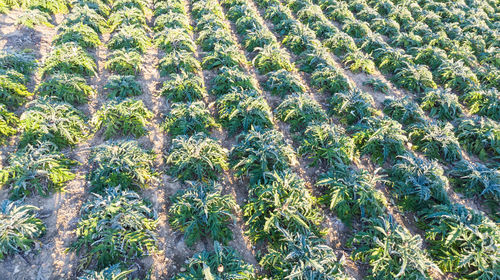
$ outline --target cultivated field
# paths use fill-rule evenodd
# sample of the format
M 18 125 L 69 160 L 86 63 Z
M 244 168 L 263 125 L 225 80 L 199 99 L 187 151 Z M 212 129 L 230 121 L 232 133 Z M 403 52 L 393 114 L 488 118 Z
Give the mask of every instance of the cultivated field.
M 465 279 L 500 280 L 500 2 L 496 0 L 29 0 L 0 0 L 0 279 L 73 279 L 113 280 L 136 279 L 284 279 L 303 280 L 344 279 Z

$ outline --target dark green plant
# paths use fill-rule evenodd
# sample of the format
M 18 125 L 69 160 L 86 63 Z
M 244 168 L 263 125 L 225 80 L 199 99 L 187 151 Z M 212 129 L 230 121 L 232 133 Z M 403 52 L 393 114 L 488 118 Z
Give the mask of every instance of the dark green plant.
M 127 276 L 135 270 L 121 270 L 119 264 L 115 264 L 113 265 L 105 268 L 99 271 L 96 271 L 86 270 L 83 275 L 78 278 L 78 280 L 128 280 L 130 276 Z
M 235 175 L 239 177 L 245 175 L 249 175 L 251 180 L 255 182 L 264 177 L 266 172 L 275 171 L 282 171 L 287 169 L 296 163 L 296 155 L 291 145 L 286 142 L 282 133 L 276 130 L 270 129 L 266 130 L 260 129 L 252 129 L 247 132 L 240 135 L 238 144 L 234 146 L 230 154 L 231 166 L 235 171 Z
M 282 172 L 270 172 L 265 174 L 267 183 L 260 183 L 251 187 L 249 193 L 249 200 L 243 209 L 248 227 L 247 233 L 255 242 L 265 240 L 273 243 L 279 242 L 282 236 L 281 230 L 285 229 L 291 232 L 298 233 L 306 233 L 310 231 L 317 235 L 321 235 L 320 228 L 322 217 L 316 206 L 314 199 L 306 188 L 305 183 L 298 175 L 290 171 Z
M 111 52 L 105 66 L 108 69 L 120 75 L 138 75 L 142 68 L 142 64 L 143 60 L 141 54 L 136 51 L 132 50 L 119 49 Z
M 422 92 L 428 89 L 433 89 L 438 88 L 436 84 L 433 80 L 432 74 L 426 66 L 420 65 L 413 65 L 409 63 L 405 63 L 405 66 L 402 67 L 395 70 L 395 75 L 393 78 L 394 82 L 399 86 L 408 90 L 418 92 Z
M 342 268 L 343 260 L 337 258 L 334 250 L 330 247 L 324 244 L 324 241 L 310 232 L 302 233 L 287 232 L 286 230 L 282 230 L 282 237 L 279 243 L 276 247 L 269 247 L 268 252 L 260 261 L 260 265 L 272 273 L 275 279 L 289 279 L 293 280 L 312 279 L 331 279 L 346 280 L 351 279 L 344 273 Z
M 248 75 L 241 70 L 235 67 L 231 68 L 225 67 L 220 67 L 216 77 L 213 78 L 212 83 L 213 84 L 211 92 L 215 95 L 220 96 L 224 95 L 230 92 L 234 89 L 251 90 L 256 90 L 258 87 L 258 82 L 250 75 Z
M 86 76 L 97 76 L 97 67 L 93 58 L 79 45 L 73 42 L 69 42 L 57 46 L 53 49 L 45 60 L 43 66 L 40 70 L 43 77 L 60 72 L 71 74 L 78 74 Z
M 229 225 L 236 220 L 232 213 L 236 203 L 231 195 L 221 195 L 221 186 L 214 182 L 205 184 L 188 181 L 188 188 L 178 191 L 172 198 L 172 205 L 169 210 L 169 221 L 173 229 L 184 232 L 184 240 L 188 246 L 192 246 L 203 237 L 209 236 L 214 240 L 222 243 L 226 243 L 233 238 Z
M 141 27 L 147 28 L 147 18 L 144 13 L 140 8 L 134 7 L 124 7 L 116 11 L 115 11 L 109 16 L 108 21 L 109 30 L 114 31 L 118 27 L 126 25 Z
M 474 88 L 479 85 L 479 81 L 476 76 L 471 70 L 471 69 L 464 65 L 463 61 L 458 61 L 456 62 L 452 61 L 445 61 L 436 71 L 441 82 L 447 87 L 456 90 L 461 93 L 467 92 L 469 90 Z
M 147 109 L 141 100 L 126 99 L 121 101 L 111 101 L 101 107 L 101 109 L 96 112 L 91 122 L 96 131 L 102 131 L 106 140 L 119 135 L 124 136 L 132 135 L 130 136 L 139 137 L 145 135 L 147 131 L 146 128 L 153 116 L 153 113 Z
M 357 171 L 345 165 L 338 165 L 326 173 L 322 174 L 316 184 L 324 189 L 324 194 L 320 198 L 320 202 L 325 204 L 336 213 L 339 218 L 350 225 L 355 217 L 368 218 L 372 218 L 380 216 L 384 214 L 387 202 L 382 192 L 376 189 L 376 184 L 382 181 L 382 177 L 376 173 L 372 174 L 364 170 Z
M 455 130 L 456 136 L 461 144 L 469 151 L 479 156 L 483 160 L 487 160 L 490 153 L 496 156 L 500 156 L 500 124 L 487 118 L 481 117 L 477 117 L 470 119 L 461 119 Z
M 233 134 L 242 130 L 246 131 L 253 127 L 268 128 L 273 126 L 273 117 L 271 109 L 263 96 L 254 91 L 233 90 L 217 99 L 216 104 L 222 126 L 228 128 L 229 132 Z
M 0 201 L 0 260 L 14 252 L 20 252 L 30 250 L 36 241 L 45 231 L 45 225 L 37 216 L 35 212 L 39 210 L 37 207 L 30 205 L 24 205 L 20 203 L 7 200 Z
M 425 113 L 410 97 L 406 96 L 401 98 L 388 98 L 383 101 L 383 105 L 384 107 L 383 112 L 390 117 L 404 125 L 408 125 L 416 123 L 420 123 L 425 121 Z
M 500 92 L 493 88 L 488 90 L 474 90 L 464 94 L 462 98 L 469 108 L 469 112 L 472 114 L 477 114 L 482 116 L 486 116 L 496 121 L 500 121 Z
M 389 92 L 389 88 L 387 84 L 385 82 L 378 78 L 372 78 L 362 84 L 370 86 L 373 90 L 386 94 L 390 93 Z
M 281 48 L 279 44 L 276 43 L 274 44 L 267 45 L 262 48 L 256 48 L 257 54 L 252 62 L 253 66 L 258 69 L 260 74 L 264 75 L 272 71 L 282 70 L 292 71 L 294 68 L 290 61 L 290 56 L 285 50 Z
M 359 148 L 362 154 L 370 155 L 373 160 L 379 164 L 382 164 L 389 159 L 393 159 L 397 156 L 404 154 L 406 150 L 405 145 L 408 140 L 403 129 L 401 124 L 394 120 L 386 117 L 386 118 L 371 117 L 364 120 L 363 122 L 366 123 L 366 128 L 356 133 L 353 138 L 356 144 Z
M 152 153 L 144 149 L 135 141 L 125 141 L 107 142 L 98 146 L 94 147 L 91 151 L 89 159 L 90 170 L 87 177 L 93 187 L 93 192 L 101 192 L 107 187 L 120 187 L 124 189 L 133 188 L 145 188 L 153 181 L 155 173 L 152 168 L 154 157 Z
M 158 68 L 161 76 L 166 76 L 171 74 L 188 73 L 197 73 L 201 71 L 201 67 L 199 61 L 194 57 L 193 53 L 181 50 L 175 50 L 168 53 L 161 59 L 160 59 Z
M 302 131 L 309 126 L 310 123 L 316 122 L 320 123 L 328 120 L 328 117 L 326 113 L 319 103 L 315 100 L 313 95 L 308 94 L 303 94 L 299 95 L 293 95 L 287 98 L 275 109 L 276 113 L 276 117 L 285 122 L 290 124 L 291 132 L 295 132 Z
M 333 94 L 340 92 L 348 91 L 352 89 L 351 83 L 349 81 L 340 71 L 340 70 L 331 66 L 327 66 L 329 67 L 319 68 L 314 71 L 311 76 L 311 85 L 319 89 L 323 92 Z
M 143 94 L 141 84 L 137 81 L 135 76 L 131 75 L 127 75 L 123 76 L 119 75 L 113 75 L 109 77 L 108 81 L 104 87 L 104 89 L 108 91 L 108 98 L 124 98 L 136 96 Z
M 408 135 L 410 140 L 414 146 L 414 149 L 421 152 L 430 157 L 435 159 L 449 162 L 453 162 L 461 159 L 462 158 L 460 145 L 453 132 L 453 126 L 449 123 L 420 123 L 412 126 Z
M 184 51 L 192 53 L 196 52 L 196 47 L 189 34 L 185 29 L 181 28 L 168 28 L 160 32 L 155 35 L 155 39 L 156 45 L 166 53 L 169 53 L 175 51 Z
M 76 176 L 70 169 L 76 162 L 65 157 L 65 155 L 57 151 L 57 147 L 53 144 L 49 142 L 42 142 L 35 145 L 28 145 L 9 156 L 8 165 L 0 171 L 0 183 L 9 189 L 10 196 L 14 199 L 22 198 L 36 192 L 40 195 L 46 196 L 54 190 L 59 191 L 63 190 L 66 183 L 74 179 Z
M 228 151 L 224 148 L 215 140 L 202 133 L 198 133 L 192 136 L 179 136 L 173 139 L 171 148 L 167 158 L 167 162 L 170 166 L 169 171 L 171 175 L 178 178 L 183 181 L 188 180 L 206 180 L 210 179 L 214 180 L 224 171 L 228 169 L 227 156 Z
M 289 94 L 300 94 L 305 93 L 306 87 L 303 82 L 300 78 L 300 76 L 295 73 L 283 69 L 275 71 L 270 72 L 265 76 L 267 76 L 267 80 L 265 84 L 265 88 L 273 95 L 278 95 L 282 97 Z
M 49 96 L 55 99 L 75 105 L 86 103 L 89 99 L 89 97 L 96 95 L 96 91 L 91 87 L 83 77 L 74 74 L 61 72 L 62 73 L 56 73 L 51 76 L 40 84 L 36 89 L 37 93 L 42 96 Z
M 207 95 L 203 80 L 200 76 L 193 74 L 187 74 L 183 73 L 181 74 L 174 74 L 170 75 L 170 79 L 165 82 L 164 83 L 160 93 L 166 97 L 166 98 L 174 102 L 190 102 L 200 100 Z
M 425 205 L 440 203 L 445 203 L 449 202 L 446 190 L 448 186 L 448 181 L 444 174 L 443 170 L 436 161 L 430 161 L 408 153 L 407 155 L 398 157 L 398 162 L 391 168 L 390 172 L 391 181 L 387 183 L 393 186 L 396 195 L 402 205 L 410 209 L 422 208 Z
M 480 163 L 474 163 L 463 159 L 462 161 L 458 162 L 450 172 L 450 180 L 461 192 L 469 196 L 476 195 L 482 196 L 494 200 L 498 202 L 500 198 L 500 170 L 491 169 Z
M 115 32 L 107 43 L 107 48 L 111 50 L 124 49 L 131 52 L 133 50 L 143 54 L 151 44 L 150 40 L 145 29 L 136 26 L 123 25 Z
M 354 20 L 350 20 L 345 23 L 343 27 L 343 31 L 347 33 L 349 35 L 355 38 L 360 39 L 365 38 L 370 36 L 372 32 L 368 24 L 363 22 Z
M 99 38 L 99 34 L 91 27 L 83 23 L 79 23 L 71 26 L 61 25 L 59 28 L 59 34 L 54 38 L 53 45 L 60 45 L 69 42 L 73 42 L 77 44 L 83 48 L 96 48 L 101 45 L 101 41 Z
M 173 279 L 178 280 L 215 279 L 255 279 L 255 274 L 253 266 L 243 261 L 235 250 L 229 247 L 221 246 L 219 242 L 214 242 L 214 251 L 204 251 L 195 255 L 187 261 L 186 272 L 182 272 L 176 275 Z
M 230 47 L 225 47 L 219 44 L 216 44 L 213 51 L 203 58 L 202 65 L 203 69 L 208 70 L 224 66 L 229 67 L 238 67 L 242 68 L 249 63 L 248 62 L 245 57 L 245 56 L 237 46 L 233 45 L 229 46 Z
M 0 71 L 0 103 L 6 106 L 10 109 L 16 109 L 27 101 L 28 97 L 33 95 L 27 90 L 26 86 L 21 83 L 17 81 L 8 75 L 3 75 Z
M 428 91 L 422 99 L 422 101 L 420 105 L 423 110 L 428 111 L 431 117 L 437 118 L 441 120 L 446 120 L 451 121 L 462 114 L 462 107 L 458 101 L 458 97 L 449 90 L 438 89 L 434 90 Z
M 430 270 L 440 273 L 439 269 L 430 259 L 426 252 L 423 248 L 422 239 L 419 235 L 413 235 L 397 223 L 390 217 L 374 218 L 367 220 L 364 229 L 356 234 L 353 239 L 352 243 L 356 249 L 353 253 L 353 259 L 368 262 L 370 266 L 369 279 L 431 279 L 429 272 Z
M 357 89 L 344 92 L 338 92 L 333 95 L 330 101 L 331 105 L 332 105 L 331 110 L 335 115 L 339 117 L 342 123 L 351 124 L 358 122 L 364 118 L 374 115 L 375 112 L 374 107 L 374 101 L 372 96 L 368 94 Z
M 32 75 L 35 70 L 37 66 L 37 62 L 34 55 L 32 50 L 26 50 L 22 52 L 0 52 L 0 69 L 7 70 L 14 70 L 26 76 Z
M 89 131 L 83 113 L 66 103 L 55 101 L 49 98 L 43 98 L 41 97 L 27 104 L 27 110 L 20 116 L 20 126 L 22 133 L 19 145 L 21 147 L 41 141 L 50 141 L 60 148 L 68 146 L 73 146 L 87 137 Z
M 211 115 L 210 112 L 202 101 L 198 101 L 191 103 L 173 103 L 164 123 L 164 129 L 173 137 L 180 135 L 192 135 L 198 132 L 208 133 L 213 128 L 219 126 Z
M 333 165 L 350 164 L 355 156 L 355 147 L 354 140 L 347 135 L 342 127 L 332 124 L 322 123 L 320 124 L 313 124 L 307 127 L 300 140 L 299 154 L 313 160 L 311 164 L 313 166 L 319 163 L 323 163 L 331 166 Z
M 84 252 L 80 260 L 82 268 L 95 263 L 97 268 L 101 269 L 121 261 L 131 261 L 147 255 L 156 250 L 156 235 L 155 230 L 157 225 L 156 214 L 150 204 L 141 199 L 140 195 L 131 191 L 122 191 L 118 189 L 108 188 L 103 195 L 94 194 L 90 201 L 84 204 L 80 211 L 81 217 L 76 230 L 77 239 L 71 245 L 70 250 Z
M 174 11 L 166 11 L 166 12 L 157 16 L 154 22 L 154 30 L 161 32 L 171 28 L 177 28 L 186 30 L 190 30 L 190 24 L 189 20 L 185 14 Z
M 451 272 L 456 273 L 465 279 L 495 279 L 498 269 L 498 262 L 500 259 L 500 254 L 497 249 L 500 244 L 500 233 L 496 224 L 479 212 L 470 210 L 459 204 L 451 205 L 437 205 L 432 208 L 423 211 L 419 213 L 420 219 L 419 223 L 426 234 L 426 238 L 430 245 L 430 253 L 444 272 Z
M 68 27 L 73 25 L 84 24 L 92 28 L 96 33 L 100 34 L 108 30 L 108 25 L 104 17 L 95 10 L 87 6 L 78 5 L 72 8 L 71 13 L 67 14 L 64 20 L 60 25 L 68 26 Z

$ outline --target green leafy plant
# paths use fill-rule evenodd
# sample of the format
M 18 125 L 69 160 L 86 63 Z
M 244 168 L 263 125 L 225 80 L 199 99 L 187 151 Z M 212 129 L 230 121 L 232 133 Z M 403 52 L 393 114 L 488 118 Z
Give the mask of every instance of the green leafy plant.
M 212 81 L 213 84 L 211 92 L 215 95 L 219 96 L 224 95 L 230 92 L 234 89 L 251 90 L 255 90 L 258 88 L 256 80 L 252 76 L 248 75 L 236 67 L 231 68 L 225 67 L 221 67 L 216 75 Z
M 383 101 L 383 105 L 384 107 L 383 112 L 390 117 L 395 120 L 405 125 L 408 125 L 416 123 L 420 123 L 425 121 L 425 115 L 423 111 L 410 97 L 406 96 L 401 98 L 388 98 Z
M 193 53 L 196 51 L 196 47 L 189 34 L 185 29 L 181 28 L 169 28 L 159 32 L 155 35 L 155 41 L 157 46 L 162 49 L 165 53 L 169 53 L 175 51 L 184 51 Z
M 302 94 L 300 95 L 293 95 L 285 99 L 276 109 L 276 117 L 283 121 L 290 124 L 291 128 L 291 132 L 296 132 L 304 130 L 310 124 L 314 122 L 323 122 L 328 120 L 328 117 L 326 113 L 319 103 L 315 100 L 313 96 L 308 94 Z
M 296 23 L 291 26 L 290 32 L 283 38 L 282 43 L 284 45 L 291 50 L 292 53 L 298 55 L 302 53 L 311 47 L 313 41 L 316 41 L 314 32 L 304 25 L 299 23 Z
M 161 76 L 164 76 L 177 73 L 197 73 L 201 71 L 201 66 L 197 59 L 190 52 L 179 50 L 179 51 L 175 50 L 169 53 L 168 53 L 161 59 L 160 59 L 158 68 Z
M 374 90 L 382 93 L 387 94 L 389 93 L 389 88 L 387 84 L 385 82 L 378 78 L 372 78 L 362 84 L 367 85 L 374 89 Z
M 45 231 L 45 225 L 37 216 L 35 212 L 39 210 L 37 207 L 30 205 L 21 205 L 20 203 L 7 200 L 0 201 L 0 260 L 14 252 L 29 251 L 36 241 Z
M 167 158 L 167 162 L 170 166 L 169 171 L 171 175 L 183 180 L 201 180 L 216 179 L 221 172 L 228 169 L 227 156 L 227 150 L 224 148 L 215 140 L 206 136 L 202 133 L 198 133 L 192 136 L 179 136 L 173 139 L 171 148 Z
M 445 61 L 436 71 L 440 80 L 445 86 L 453 89 L 459 92 L 463 93 L 467 91 L 476 87 L 479 83 L 477 78 L 470 68 L 464 66 L 463 61 L 459 61 L 455 62 L 451 61 L 449 62 Z
M 96 95 L 96 91 L 91 87 L 83 77 L 74 74 L 61 72 L 63 73 L 56 73 L 44 81 L 37 87 L 36 92 L 42 96 L 49 96 L 61 101 L 76 105 L 85 103 L 90 99 L 88 98 Z
M 479 212 L 473 210 L 469 210 L 460 204 L 453 204 L 451 205 L 438 205 L 420 212 L 420 226 L 426 231 L 426 238 L 430 244 L 430 253 L 443 271 L 456 273 L 467 279 L 494 279 L 496 276 L 497 266 L 500 255 L 497 249 L 500 244 L 500 234 L 496 224 Z
M 97 76 L 97 68 L 94 59 L 79 45 L 73 42 L 69 42 L 57 46 L 53 49 L 45 60 L 43 66 L 40 70 L 43 77 L 60 72 L 71 74 L 78 74 L 86 76 Z
M 250 91 L 234 90 L 217 99 L 216 104 L 218 111 L 221 124 L 228 129 L 230 133 L 234 134 L 242 130 L 247 131 L 253 127 L 268 128 L 273 126 L 273 116 L 270 108 L 265 98 L 255 91 Z
M 331 66 L 327 66 L 329 67 L 319 68 L 314 71 L 311 76 L 311 85 L 312 85 L 318 88 L 323 92 L 333 94 L 340 92 L 350 91 L 352 87 L 349 81 L 340 71 L 340 70 Z
M 91 151 L 89 159 L 90 170 L 87 177 L 93 187 L 93 192 L 102 192 L 107 187 L 119 187 L 123 189 L 134 188 L 143 188 L 147 187 L 149 183 L 153 181 L 155 173 L 152 168 L 154 156 L 153 153 L 142 148 L 136 141 L 129 140 L 127 141 L 122 140 L 108 142 L 94 147 Z
M 131 75 L 124 75 L 126 76 L 118 75 L 113 75 L 109 77 L 108 81 L 104 87 L 104 89 L 108 91 L 108 98 L 125 98 L 130 97 L 137 96 L 142 94 L 142 87 L 140 83 L 136 80 L 135 76 Z
M 398 157 L 398 162 L 394 165 L 390 171 L 391 182 L 387 184 L 394 186 L 396 195 L 402 205 L 410 209 L 422 208 L 425 205 L 440 203 L 446 203 L 449 201 L 446 191 L 448 185 L 448 181 L 444 174 L 443 170 L 436 161 L 431 161 L 420 158 L 412 154 Z
M 151 43 L 149 38 L 145 29 L 135 26 L 125 25 L 121 25 L 118 30 L 110 39 L 107 44 L 107 46 L 110 50 L 125 49 L 128 51 L 134 50 L 140 53 L 144 53 Z
M 104 17 L 95 10 L 86 5 L 76 5 L 72 10 L 65 18 L 63 22 L 59 25 L 69 26 L 68 27 L 73 25 L 84 24 L 92 28 L 96 33 L 100 34 L 103 32 L 108 30 L 108 25 Z
M 339 32 L 339 33 L 334 34 L 329 38 L 324 41 L 324 45 L 332 52 L 336 55 L 342 57 L 347 53 L 351 53 L 356 51 L 358 50 L 355 42 L 353 38 L 344 33 Z
M 369 116 L 374 115 L 374 101 L 372 96 L 368 94 L 357 89 L 344 92 L 338 92 L 333 95 L 330 101 L 332 106 L 331 110 L 340 118 L 341 122 L 348 124 L 353 124 L 360 121 L 364 118 Z
M 463 100 L 468 104 L 469 108 L 469 112 L 472 114 L 477 114 L 482 116 L 486 116 L 496 121 L 500 121 L 500 92 L 495 89 L 491 89 L 487 90 L 476 90 L 470 91 L 463 95 Z
M 265 84 L 265 88 L 273 95 L 278 95 L 282 97 L 289 94 L 300 94 L 305 93 L 306 87 L 303 82 L 300 78 L 296 73 L 282 69 L 280 70 L 270 72 L 266 75 L 267 79 Z
M 17 132 L 17 127 L 19 123 L 19 120 L 17 116 L 13 113 L 9 112 L 5 106 L 6 105 L 0 104 L 0 145 L 3 144 L 6 139 L 11 136 L 16 134 Z
M 39 9 L 31 9 L 26 11 L 17 18 L 16 24 L 31 29 L 35 29 L 36 26 L 41 26 L 43 25 L 50 28 L 54 27 L 54 26 L 51 22 L 52 19 L 49 13 L 46 12 Z
M 306 188 L 305 183 L 298 175 L 289 171 L 282 172 L 270 172 L 265 174 L 267 183 L 261 183 L 251 186 L 249 194 L 249 200 L 243 209 L 248 227 L 247 234 L 255 241 L 269 241 L 273 243 L 281 241 L 282 234 L 280 230 L 285 229 L 292 232 L 306 233 L 311 231 L 320 236 L 320 226 L 322 219 L 320 212 L 315 207 L 315 203 L 313 198 Z
M 142 69 L 141 65 L 143 60 L 141 54 L 136 51 L 132 50 L 127 50 L 119 49 L 111 52 L 109 56 L 108 60 L 105 66 L 108 69 L 118 74 L 123 75 L 137 75 Z
M 91 200 L 83 205 L 81 211 L 81 218 L 77 226 L 76 233 L 77 239 L 71 245 L 70 249 L 74 251 L 83 252 L 80 265 L 84 267 L 95 263 L 98 269 L 104 268 L 123 260 L 127 261 L 136 259 L 149 254 L 156 249 L 156 236 L 155 229 L 157 224 L 156 215 L 150 204 L 142 200 L 137 193 L 130 191 L 122 191 L 118 189 L 108 188 L 103 195 L 94 194 Z
M 415 146 L 413 148 L 423 153 L 432 158 L 449 162 L 453 162 L 461 159 L 462 158 L 460 145 L 453 132 L 453 126 L 449 123 L 421 123 L 411 126 L 409 134 L 409 138 Z
M 422 99 L 421 105 L 420 105 L 422 109 L 429 112 L 431 117 L 435 117 L 441 120 L 454 120 L 458 116 L 462 114 L 462 107 L 458 101 L 458 97 L 450 91 L 441 89 L 434 90 L 428 91 Z
M 323 123 L 309 125 L 301 136 L 299 154 L 313 160 L 311 164 L 313 166 L 320 162 L 331 166 L 334 165 L 349 164 L 355 158 L 355 147 L 354 140 L 345 134 L 345 132 L 343 128 L 334 124 Z
M 226 47 L 219 44 L 216 44 L 213 51 L 203 58 L 202 65 L 203 69 L 208 70 L 224 66 L 229 67 L 238 67 L 242 68 L 249 63 L 248 62 L 245 57 L 243 53 L 239 50 L 237 46 L 233 45 Z
M 154 23 L 154 30 L 159 31 L 163 31 L 170 28 L 177 28 L 186 30 L 190 29 L 190 25 L 189 20 L 184 14 L 185 13 L 180 13 L 176 11 L 166 11 L 166 12 L 157 16 Z
M 267 45 L 261 48 L 256 48 L 257 54 L 253 60 L 252 63 L 259 71 L 263 75 L 269 73 L 269 72 L 283 69 L 288 71 L 292 71 L 294 67 L 291 63 L 289 54 L 276 43 Z
M 180 135 L 192 135 L 198 132 L 208 133 L 210 129 L 219 126 L 211 115 L 210 112 L 202 101 L 190 103 L 173 103 L 170 111 L 166 118 L 164 125 L 165 130 L 173 137 Z
M 130 135 L 137 137 L 143 136 L 146 132 L 146 128 L 153 116 L 153 113 L 147 109 L 141 100 L 126 99 L 122 101 L 111 101 L 101 107 L 101 109 L 96 112 L 91 122 L 96 131 L 102 130 L 105 138 L 107 139 L 119 135 L 125 136 Z
M 405 145 L 408 140 L 403 129 L 401 124 L 394 120 L 387 118 L 370 117 L 364 120 L 367 127 L 354 135 L 354 141 L 363 154 L 371 155 L 371 158 L 377 163 L 381 164 L 387 161 L 405 153 Z
M 455 131 L 459 142 L 469 151 L 479 156 L 483 160 L 488 159 L 490 153 L 496 156 L 500 156 L 500 124 L 487 118 L 481 117 L 477 117 L 470 119 L 461 119 Z
M 114 31 L 118 27 L 125 25 L 135 26 L 140 27 L 147 27 L 147 19 L 144 13 L 140 8 L 136 7 L 123 7 L 115 11 L 109 16 L 108 21 L 109 30 Z
M 52 142 L 60 148 L 74 145 L 86 138 L 88 134 L 88 130 L 83 113 L 66 103 L 55 101 L 50 98 L 42 98 L 42 97 L 27 104 L 27 110 L 21 115 L 20 120 L 22 135 L 18 146 L 23 147 L 29 144 L 33 144 L 37 141 L 48 141 Z
M 290 144 L 286 143 L 282 133 L 272 129 L 267 130 L 261 129 L 252 129 L 245 133 L 240 135 L 238 144 L 234 146 L 230 155 L 231 165 L 235 172 L 236 176 L 250 175 L 251 180 L 254 181 L 263 178 L 266 172 L 275 171 L 282 171 L 287 169 L 296 163 L 296 156 L 294 151 Z
M 461 192 L 467 195 L 477 195 L 498 201 L 500 197 L 500 170 L 491 169 L 479 163 L 474 163 L 466 160 L 462 160 L 456 164 L 450 173 L 451 181 Z
M 369 74 L 373 74 L 375 71 L 375 65 L 373 61 L 369 55 L 357 50 L 356 51 L 349 53 L 347 53 L 344 57 L 342 61 L 352 72 L 361 72 L 359 71 Z
M 197 254 L 187 261 L 186 272 L 179 273 L 172 279 L 179 280 L 211 279 L 253 279 L 255 275 L 253 266 L 244 262 L 235 250 L 229 247 L 221 246 L 219 242 L 214 242 L 214 251 L 204 251 Z
M 70 169 L 76 162 L 65 157 L 63 153 L 57 152 L 57 147 L 53 144 L 49 142 L 42 142 L 35 145 L 28 145 L 9 156 L 8 165 L 0 171 L 0 183 L 9 188 L 9 193 L 13 199 L 17 199 L 22 198 L 36 192 L 40 195 L 46 196 L 52 191 L 56 190 L 58 191 L 63 190 L 65 184 L 69 181 L 73 180 L 76 176 Z
M 9 70 L 14 70 L 26 76 L 30 76 L 35 70 L 37 66 L 37 62 L 34 55 L 32 50 L 27 50 L 20 52 L 0 52 L 0 69 Z
M 359 39 L 369 37 L 372 33 L 370 28 L 368 24 L 360 21 L 351 20 L 353 21 L 348 21 L 344 24 L 343 29 L 344 32 L 353 37 Z
M 299 233 L 288 232 L 282 229 L 282 237 L 278 248 L 270 247 L 267 254 L 263 256 L 260 262 L 261 266 L 270 271 L 276 279 L 289 279 L 293 280 L 308 279 L 332 279 L 347 280 L 351 279 L 342 270 L 343 260 L 337 258 L 334 250 L 330 247 L 324 244 L 324 241 L 313 234 L 309 232 L 303 234 Z
M 324 194 L 320 198 L 320 202 L 326 204 L 332 210 L 336 212 L 337 216 L 349 225 L 355 217 L 368 218 L 372 218 L 380 216 L 384 214 L 387 203 L 382 192 L 376 189 L 376 183 L 382 181 L 382 177 L 376 173 L 372 174 L 364 170 L 358 171 L 344 165 L 337 165 L 326 173 L 321 175 L 316 184 L 324 189 Z
M 32 93 L 28 92 L 27 88 L 21 82 L 17 81 L 8 75 L 3 75 L 0 71 L 0 103 L 6 106 L 10 109 L 14 109 L 20 106 L 25 103 L 28 97 L 32 96 Z
M 244 44 L 247 51 L 251 52 L 256 51 L 257 48 L 262 48 L 276 42 L 276 39 L 273 33 L 268 30 L 263 28 L 247 31 L 245 29 L 246 35 Z M 239 19 L 236 23 L 237 27 L 244 28 L 240 25 L 237 24 L 242 23 L 242 19 Z M 247 17 L 251 20 L 256 20 L 252 17 Z M 254 24 L 251 21 L 250 24 Z
M 433 80 L 432 74 L 426 66 L 420 65 L 413 65 L 409 63 L 405 63 L 405 66 L 402 67 L 395 70 L 395 75 L 393 79 L 396 84 L 401 87 L 413 91 L 418 92 L 422 92 L 428 89 L 433 89 L 438 88 L 436 84 Z
M 209 236 L 214 240 L 222 243 L 226 243 L 233 238 L 229 225 L 236 219 L 232 214 L 232 209 L 235 207 L 236 203 L 231 195 L 221 195 L 221 186 L 214 182 L 205 184 L 203 183 L 187 182 L 189 186 L 185 189 L 178 191 L 172 198 L 172 205 L 169 210 L 169 221 L 173 229 L 184 232 L 185 241 L 188 246 L 192 246 L 203 237 Z
M 203 80 L 200 76 L 193 74 L 187 74 L 184 73 L 180 74 L 171 74 L 170 79 L 164 82 L 161 92 L 166 98 L 174 102 L 190 102 L 200 100 L 207 95 Z
M 370 265 L 370 279 L 431 279 L 428 273 L 431 270 L 441 273 L 439 269 L 430 259 L 422 245 L 422 238 L 418 235 L 413 235 L 394 221 L 392 217 L 373 218 L 366 221 L 365 228 L 354 236 L 352 243 L 356 248 L 353 254 L 353 259 L 368 262 Z
M 82 23 L 78 23 L 70 26 L 62 25 L 59 29 L 59 34 L 54 38 L 53 45 L 59 45 L 70 42 L 74 42 L 83 48 L 97 48 L 101 43 L 99 38 L 99 34 L 91 27 L 87 25 Z
M 215 16 L 211 20 L 209 15 L 205 15 L 200 21 L 201 24 L 204 20 L 207 25 L 214 25 L 214 27 L 208 28 L 200 28 L 199 35 L 197 40 L 197 44 L 200 45 L 202 50 L 208 52 L 212 52 L 215 50 L 216 46 L 221 47 L 229 47 L 234 45 L 233 39 L 231 38 L 230 31 L 225 27 L 225 23 L 219 18 Z M 204 26 L 199 24 L 197 27 Z
M 135 270 L 126 270 L 122 271 L 119 264 L 115 264 L 113 265 L 105 268 L 99 271 L 96 271 L 86 270 L 83 275 L 78 278 L 78 280 L 125 280 L 129 279 L 129 274 L 133 272 Z

